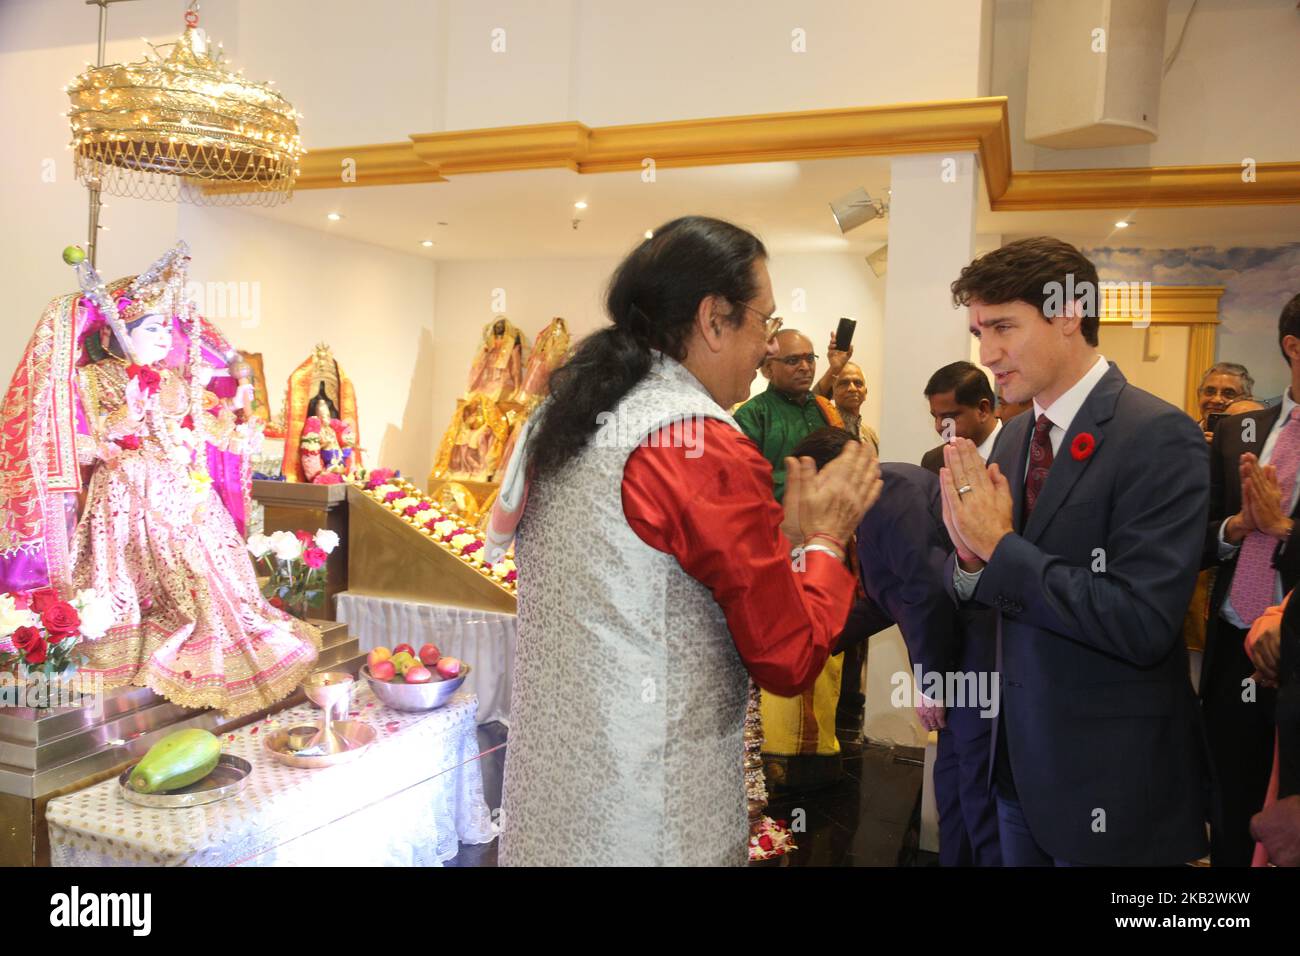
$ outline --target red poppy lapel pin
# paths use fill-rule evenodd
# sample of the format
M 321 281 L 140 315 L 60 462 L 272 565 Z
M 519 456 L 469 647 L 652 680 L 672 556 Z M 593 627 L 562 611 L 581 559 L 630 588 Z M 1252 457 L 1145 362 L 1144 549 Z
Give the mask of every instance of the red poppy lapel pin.
M 1077 461 L 1084 461 L 1092 455 L 1096 447 L 1096 441 L 1093 435 L 1087 432 L 1081 432 L 1073 440 L 1070 447 L 1071 456 Z

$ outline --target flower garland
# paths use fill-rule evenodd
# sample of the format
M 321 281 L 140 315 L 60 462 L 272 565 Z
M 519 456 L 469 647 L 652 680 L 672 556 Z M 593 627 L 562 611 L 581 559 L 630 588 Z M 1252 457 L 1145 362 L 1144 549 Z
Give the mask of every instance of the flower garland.
M 352 484 L 428 538 L 512 594 L 516 594 L 517 570 L 513 557 L 513 549 L 500 561 L 493 563 L 485 561 L 485 542 L 483 534 L 475 528 L 465 524 L 462 517 L 438 508 L 430 498 L 391 469 L 374 469 L 369 471 L 362 470 L 353 475 Z

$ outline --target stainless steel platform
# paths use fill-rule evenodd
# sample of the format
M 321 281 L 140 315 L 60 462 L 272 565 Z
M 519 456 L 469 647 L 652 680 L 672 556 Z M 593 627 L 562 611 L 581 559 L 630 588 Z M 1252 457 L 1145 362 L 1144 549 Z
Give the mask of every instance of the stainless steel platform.
M 159 739 L 179 729 L 200 728 L 220 734 L 303 702 L 301 690 L 268 708 L 231 720 L 212 710 L 193 710 L 171 703 L 147 688 L 123 687 L 105 693 L 102 714 L 79 708 L 39 710 L 0 706 L 0 865 L 40 865 L 48 862 L 48 841 L 43 812 L 50 798 L 76 791 L 114 775 L 139 758 Z M 315 670 L 344 670 L 356 674 L 366 658 L 355 639 L 350 637 L 344 624 L 325 621 L 312 622 L 322 630 L 322 650 Z

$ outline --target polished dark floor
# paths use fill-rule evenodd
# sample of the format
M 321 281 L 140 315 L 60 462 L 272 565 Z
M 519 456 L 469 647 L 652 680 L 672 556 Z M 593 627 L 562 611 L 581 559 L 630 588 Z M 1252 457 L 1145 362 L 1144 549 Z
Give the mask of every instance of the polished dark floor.
M 923 752 L 919 749 L 867 743 L 861 752 L 842 756 L 844 778 L 829 787 L 796 795 L 773 795 L 768 812 L 777 819 L 803 819 L 806 831 L 794 834 L 797 846 L 785 866 L 937 866 L 937 855 L 917 849 Z M 485 797 L 490 807 L 500 807 L 505 748 L 481 758 Z M 497 843 L 480 846 L 462 845 L 459 855 L 447 865 L 463 867 L 497 866 Z M 480 750 L 485 752 L 506 740 L 505 727 L 497 722 L 479 727 Z

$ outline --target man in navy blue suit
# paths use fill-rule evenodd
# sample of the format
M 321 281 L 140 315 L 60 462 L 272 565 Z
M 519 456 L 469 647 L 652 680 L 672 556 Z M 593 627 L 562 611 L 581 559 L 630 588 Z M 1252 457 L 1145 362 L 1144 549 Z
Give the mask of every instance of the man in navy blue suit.
M 998 702 L 988 697 L 994 666 L 993 614 L 985 609 L 959 609 L 944 588 L 944 567 L 952 548 L 943 520 L 938 476 L 922 467 L 906 463 L 881 462 L 883 483 L 880 498 L 859 526 L 856 537 L 861 579 L 868 598 L 852 614 L 837 652 L 896 623 L 900 628 L 914 671 L 924 675 L 971 675 L 975 680 L 954 685 L 954 699 L 917 701 L 918 715 L 928 729 L 940 731 L 934 771 L 934 789 L 939 818 L 941 865 L 999 866 L 1001 862 L 995 805 L 988 785 L 992 715 Z M 857 439 L 843 429 L 827 427 L 809 434 L 792 453 L 796 457 L 812 457 L 819 469 L 839 455 L 845 443 Z
M 994 736 L 994 773 L 1003 859 L 1005 865 L 1175 865 L 1203 856 L 1209 796 L 1203 730 L 1179 630 L 1194 587 L 1208 514 L 1209 466 L 1205 437 L 1187 413 L 1127 383 L 1120 371 L 1098 354 L 1099 293 L 1096 269 L 1074 246 L 1043 236 L 1013 243 L 975 259 L 951 286 L 955 302 L 969 307 L 969 329 L 980 341 L 980 357 L 1009 401 L 1033 401 L 1032 411 L 1007 422 L 987 469 L 970 441 L 960 438 L 946 448 L 941 480 L 945 520 L 955 548 L 947 577 L 958 597 L 997 609 L 1001 705 Z

